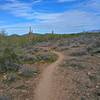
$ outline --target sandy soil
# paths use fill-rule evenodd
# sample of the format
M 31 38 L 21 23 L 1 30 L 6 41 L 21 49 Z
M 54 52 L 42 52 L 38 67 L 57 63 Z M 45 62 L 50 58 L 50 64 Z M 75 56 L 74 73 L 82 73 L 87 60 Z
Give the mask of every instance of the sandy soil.
M 59 63 L 60 65 L 64 58 L 64 55 L 61 53 L 54 51 L 51 52 L 54 53 L 57 55 L 58 55 L 58 60 L 47 67 L 43 72 L 41 76 L 41 78 L 38 85 L 37 86 L 36 91 L 35 89 L 35 93 L 34 100 L 54 100 L 51 98 L 55 98 L 53 97 L 55 96 L 53 92 L 54 92 L 53 89 L 53 81 L 54 73 L 57 69 L 57 68 L 59 65 Z

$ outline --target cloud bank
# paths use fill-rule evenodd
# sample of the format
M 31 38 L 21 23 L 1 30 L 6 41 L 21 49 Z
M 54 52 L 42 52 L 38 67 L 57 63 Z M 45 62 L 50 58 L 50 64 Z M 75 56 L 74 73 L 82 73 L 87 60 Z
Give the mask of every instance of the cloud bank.
M 2 27 L 6 27 L 5 28 L 10 26 L 11 27 L 20 27 L 19 30 L 17 31 L 17 28 L 13 28 L 16 29 L 16 32 L 22 32 L 22 31 L 20 29 L 22 26 L 25 27 L 23 30 L 25 29 L 25 31 L 23 31 L 23 33 L 26 32 L 27 27 L 30 25 L 34 27 L 33 28 L 42 33 L 51 31 L 52 29 L 56 31 L 58 33 L 78 32 L 82 31 L 95 29 L 99 29 L 100 27 L 99 22 L 100 24 L 100 1 L 96 0 L 92 0 L 88 1 L 87 0 L 83 3 L 84 2 L 80 2 L 80 4 L 74 6 L 74 9 L 73 7 L 73 3 L 71 4 L 70 5 L 71 6 L 70 9 L 67 9 L 67 8 L 62 11 L 56 11 L 54 6 L 51 5 L 51 7 L 54 7 L 54 10 L 50 11 L 49 11 L 45 9 L 40 9 L 42 10 L 41 12 L 39 7 L 39 9 L 34 9 L 33 7 L 37 5 L 45 4 L 45 0 L 29 0 L 29 2 L 22 1 L 16 0 L 6 0 L 2 6 L 0 3 L 0 11 L 3 11 L 8 13 L 12 16 L 14 16 L 18 19 L 22 18 L 22 19 L 26 20 L 24 22 L 14 23 L 10 25 L 1 25 L 1 29 Z M 57 2 L 61 3 L 63 2 L 66 6 L 69 4 L 66 3 L 73 1 L 77 3 L 78 0 L 56 0 L 55 5 Z M 49 3 L 50 4 L 51 2 L 47 0 Z M 11 32 L 9 27 L 9 32 Z M 58 4 L 59 6 L 61 5 L 59 4 Z

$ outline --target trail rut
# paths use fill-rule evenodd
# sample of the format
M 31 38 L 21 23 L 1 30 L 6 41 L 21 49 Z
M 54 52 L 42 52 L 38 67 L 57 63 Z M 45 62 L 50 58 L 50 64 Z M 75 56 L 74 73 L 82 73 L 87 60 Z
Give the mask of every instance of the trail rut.
M 58 57 L 57 61 L 56 61 L 50 65 L 43 71 L 42 76 L 39 82 L 39 84 L 38 84 L 36 89 L 35 92 L 34 100 L 52 100 L 53 96 L 54 97 L 52 89 L 52 84 L 53 86 L 52 82 L 53 84 L 53 79 L 52 81 L 54 74 L 52 73 L 54 73 L 59 65 L 63 60 L 64 59 L 64 55 L 62 53 L 54 51 L 51 51 L 54 53 L 59 56 Z

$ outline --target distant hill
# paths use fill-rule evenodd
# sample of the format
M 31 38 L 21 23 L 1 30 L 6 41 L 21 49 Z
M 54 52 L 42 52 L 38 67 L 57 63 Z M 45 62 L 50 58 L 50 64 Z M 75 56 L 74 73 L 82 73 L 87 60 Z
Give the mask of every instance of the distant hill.
M 93 30 L 87 32 L 100 32 L 100 28 L 99 30 Z
M 21 35 L 15 34 L 13 34 L 8 36 L 12 37 L 19 37 Z

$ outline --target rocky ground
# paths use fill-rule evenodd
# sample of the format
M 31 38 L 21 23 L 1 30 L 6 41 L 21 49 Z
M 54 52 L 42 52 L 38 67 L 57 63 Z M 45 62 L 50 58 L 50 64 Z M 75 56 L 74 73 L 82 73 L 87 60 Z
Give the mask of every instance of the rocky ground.
M 80 38 L 73 39 L 73 43 L 72 40 L 68 40 L 71 41 L 68 45 L 68 41 L 62 41 L 61 47 L 55 49 L 61 52 L 65 55 L 65 58 L 63 62 L 59 67 L 58 71 L 55 74 L 55 75 L 54 79 L 56 83 L 55 82 L 54 89 L 56 90 L 55 95 L 57 95 L 57 99 L 55 100 L 100 100 L 100 51 L 100 42 L 99 40 L 100 36 L 96 37 L 97 36 L 91 36 L 85 37 L 87 36 L 83 36 Z M 85 40 L 87 41 L 84 41 Z
M 17 74 L 13 73 L 8 74 L 6 73 L 0 75 L 0 100 L 34 100 L 34 92 L 39 83 L 39 81 L 41 78 L 41 74 L 44 70 L 49 65 L 57 60 L 57 56 L 54 54 L 50 52 L 52 51 L 56 51 L 62 53 L 64 56 L 64 60 L 59 64 L 58 69 L 54 72 L 53 83 L 53 92 L 55 96 L 52 100 L 100 100 L 100 34 L 83 34 L 79 37 L 69 38 L 63 38 L 56 40 L 50 40 L 47 42 L 43 42 L 36 44 L 32 47 L 23 48 L 25 52 L 26 53 L 20 56 L 20 58 L 24 61 L 21 63 L 24 67 L 19 70 Z M 47 48 L 51 48 L 47 50 L 42 48 Z M 34 70 L 34 75 L 33 72 L 30 71 Z M 28 77 L 26 76 L 31 76 L 32 75 L 32 77 Z

